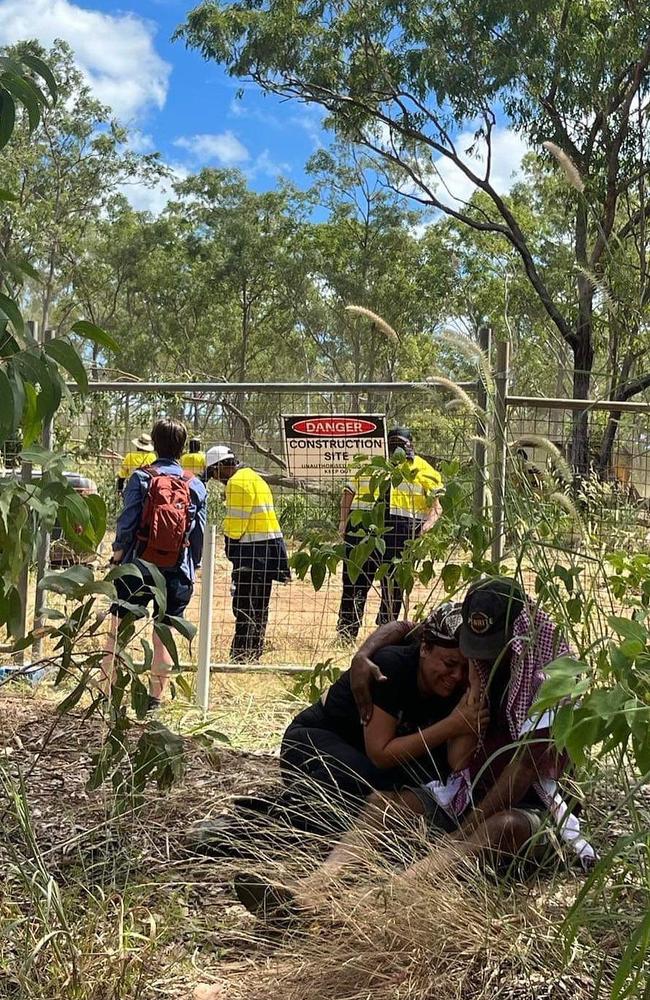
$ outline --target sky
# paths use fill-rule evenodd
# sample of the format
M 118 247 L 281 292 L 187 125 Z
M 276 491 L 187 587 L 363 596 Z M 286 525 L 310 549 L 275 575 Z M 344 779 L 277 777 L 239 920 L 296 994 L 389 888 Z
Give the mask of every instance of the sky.
M 307 184 L 304 168 L 310 154 L 333 139 L 322 127 L 322 113 L 316 108 L 262 94 L 254 85 L 246 86 L 241 100 L 237 95 L 242 82 L 230 78 L 220 65 L 206 61 L 179 41 L 173 43 L 170 38 L 191 7 L 181 0 L 124 0 L 124 5 L 107 0 L 0 0 L 0 45 L 35 37 L 47 47 L 58 37 L 67 41 L 96 96 L 112 107 L 117 118 L 131 130 L 131 147 L 142 152 L 158 151 L 178 179 L 204 166 L 241 168 L 255 190 L 271 189 L 282 175 L 301 187 Z M 525 148 L 521 139 L 504 124 L 495 134 L 493 176 L 500 191 L 507 191 L 517 174 Z M 170 182 L 152 188 L 132 184 L 124 191 L 135 208 L 157 212 L 163 208 L 170 193 Z M 471 197 L 471 187 L 465 177 L 445 162 L 440 165 L 441 180 L 455 198 Z M 472 143 L 470 130 L 457 147 Z

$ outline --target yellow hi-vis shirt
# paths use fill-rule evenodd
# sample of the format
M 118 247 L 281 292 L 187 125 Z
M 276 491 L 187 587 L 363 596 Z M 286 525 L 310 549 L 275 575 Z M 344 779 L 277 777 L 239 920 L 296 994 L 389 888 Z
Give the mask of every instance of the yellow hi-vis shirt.
M 443 483 L 440 473 L 422 458 L 416 455 L 410 462 L 410 468 L 417 470 L 413 482 L 404 481 L 397 486 L 390 488 L 390 515 L 410 518 L 419 521 L 425 521 L 430 511 L 436 496 L 442 491 Z M 354 494 L 351 509 L 371 509 L 378 498 L 370 495 L 370 477 L 356 476 L 346 484 L 345 489 Z
M 273 496 L 269 486 L 261 476 L 250 468 L 243 468 L 236 471 L 226 484 L 225 496 L 226 510 L 223 528 L 225 534 L 228 538 L 245 543 L 262 541 L 283 537 L 274 508 Z
M 206 461 L 205 452 L 199 450 L 198 452 L 186 453 L 181 456 L 180 463 L 183 469 L 190 471 L 197 476 L 203 476 L 206 466 Z
M 124 458 L 118 474 L 118 478 L 123 479 L 128 479 L 135 470 L 144 466 L 150 465 L 157 460 L 154 452 L 135 451 L 127 454 Z

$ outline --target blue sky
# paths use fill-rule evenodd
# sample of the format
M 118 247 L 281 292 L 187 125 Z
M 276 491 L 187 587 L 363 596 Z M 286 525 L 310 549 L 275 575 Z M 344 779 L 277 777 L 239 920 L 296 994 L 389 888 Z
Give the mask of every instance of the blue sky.
M 59 36 L 71 44 L 78 61 L 97 95 L 112 106 L 122 121 L 133 129 L 133 146 L 143 151 L 157 150 L 179 176 L 205 165 L 237 167 L 245 171 L 251 185 L 258 189 L 273 187 L 280 173 L 300 185 L 305 184 L 304 164 L 320 143 L 329 141 L 322 131 L 319 111 L 283 101 L 250 87 L 241 100 L 236 97 L 240 82 L 229 78 L 221 66 L 205 61 L 199 54 L 170 39 L 190 7 L 176 0 L 132 0 L 120 5 L 108 0 L 0 0 L 0 45 L 36 35 L 46 46 Z M 132 194 L 139 207 L 156 208 L 164 192 L 137 191 Z
M 158 151 L 177 179 L 204 166 L 236 167 L 244 171 L 252 187 L 261 190 L 273 187 L 281 174 L 300 186 L 307 184 L 303 165 L 320 144 L 328 145 L 331 138 L 322 128 L 319 109 L 265 95 L 253 86 L 247 87 L 241 101 L 236 96 L 241 82 L 229 78 L 221 66 L 203 60 L 199 54 L 170 39 L 190 8 L 178 0 L 125 0 L 121 5 L 109 0 L 0 0 L 0 45 L 36 36 L 47 47 L 56 37 L 65 39 L 72 47 L 78 63 L 97 96 L 112 107 L 120 121 L 131 129 L 133 148 L 143 152 Z M 494 135 L 492 176 L 496 187 L 502 191 L 509 189 L 525 149 L 522 139 L 504 124 Z M 136 185 L 124 190 L 136 208 L 159 212 L 172 190 L 169 182 L 152 190 Z M 442 160 L 436 164 L 440 185 L 456 198 L 470 198 L 473 188 L 456 168 Z M 473 144 L 472 128 L 455 138 L 459 149 Z

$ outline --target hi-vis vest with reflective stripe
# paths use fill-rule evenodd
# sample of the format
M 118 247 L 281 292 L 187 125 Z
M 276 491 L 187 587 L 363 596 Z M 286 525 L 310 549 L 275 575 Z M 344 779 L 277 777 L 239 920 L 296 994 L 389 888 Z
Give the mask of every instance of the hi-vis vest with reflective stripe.
M 279 523 L 275 513 L 272 494 L 268 485 L 259 474 L 248 468 L 239 469 L 231 478 L 226 485 L 225 495 L 226 511 L 223 528 L 225 536 L 243 543 L 257 542 L 282 537 Z
M 441 474 L 417 454 L 411 461 L 411 468 L 417 471 L 413 482 L 404 481 L 398 486 L 390 488 L 390 515 L 425 521 L 436 495 L 441 491 L 443 484 Z M 369 477 L 357 476 L 346 484 L 345 488 L 354 494 L 351 509 L 371 509 L 378 498 L 370 495 Z

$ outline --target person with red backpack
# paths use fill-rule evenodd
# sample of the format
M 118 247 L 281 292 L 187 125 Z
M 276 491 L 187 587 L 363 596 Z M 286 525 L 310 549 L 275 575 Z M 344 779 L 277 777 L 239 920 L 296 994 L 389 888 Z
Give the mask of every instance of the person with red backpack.
M 103 687 L 107 694 L 114 679 L 118 623 L 128 614 L 136 614 L 154 599 L 154 614 L 159 611 L 151 589 L 154 582 L 146 564 L 151 563 L 162 572 L 166 586 L 166 606 L 163 621 L 183 616 L 192 596 L 196 569 L 200 566 L 206 517 L 206 487 L 202 480 L 179 464 L 188 437 L 184 425 L 172 419 L 161 419 L 154 425 L 151 435 L 156 455 L 155 461 L 134 471 L 126 483 L 123 495 L 123 509 L 118 519 L 111 563 L 115 565 L 134 564 L 134 574 L 119 577 L 115 582 L 118 600 L 111 608 L 113 623 L 102 665 Z M 167 687 L 172 664 L 171 656 L 155 631 L 149 689 L 149 710 L 156 710 Z

